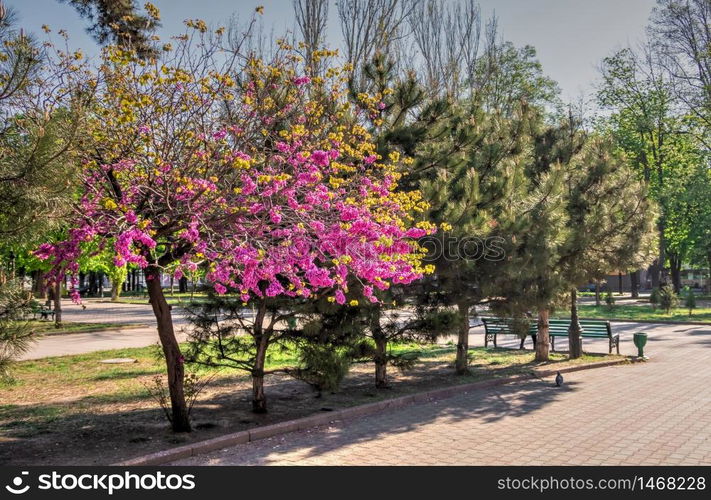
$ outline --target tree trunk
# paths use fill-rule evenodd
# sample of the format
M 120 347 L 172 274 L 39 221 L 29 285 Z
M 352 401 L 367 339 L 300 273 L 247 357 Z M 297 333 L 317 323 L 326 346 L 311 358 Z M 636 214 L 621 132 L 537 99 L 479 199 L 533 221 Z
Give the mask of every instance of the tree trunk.
M 264 387 L 264 370 L 267 350 L 269 343 L 269 336 L 264 334 L 263 327 L 264 321 L 266 314 L 266 303 L 263 298 L 256 313 L 254 323 L 254 338 L 256 350 L 254 364 L 251 372 L 253 389 L 252 410 L 255 413 L 267 413 L 267 402 Z
M 31 272 L 32 278 L 32 289 L 33 297 L 37 299 L 44 298 L 46 293 L 46 287 L 44 277 L 44 273 L 40 270 L 36 270 Z
M 535 346 L 536 353 L 535 360 L 538 361 L 549 361 L 549 344 L 550 340 L 549 333 L 549 311 L 546 307 L 539 310 L 538 317 L 538 325 L 537 338 Z
M 672 283 L 675 293 L 679 294 L 681 290 L 681 259 L 678 254 L 674 253 L 669 253 L 669 257 L 671 270 Z
M 648 272 L 651 277 L 651 285 L 652 289 L 659 289 L 661 282 L 660 275 L 661 275 L 660 271 L 660 267 L 658 264 L 658 259 L 655 259 L 651 266 L 649 267 Z
M 191 429 L 184 391 L 184 359 L 174 332 L 171 310 L 166 300 L 161 287 L 160 272 L 158 268 L 152 267 L 146 273 L 150 302 L 157 321 L 157 326 L 159 337 L 165 357 L 168 377 L 168 384 L 171 402 L 172 427 L 174 432 L 189 432 Z
M 104 285 L 104 273 L 102 272 L 98 272 L 98 286 L 100 299 L 104 297 L 103 283 Z
M 575 359 L 582 356 L 582 340 L 580 335 L 582 330 L 579 321 L 577 303 L 577 290 L 572 288 L 571 295 L 571 321 L 569 329 L 569 359 Z
M 631 290 L 631 298 L 639 298 L 640 278 L 640 271 L 636 270 L 630 274 Z
M 600 307 L 601 303 L 600 288 L 600 283 L 596 281 L 595 286 L 595 303 L 596 307 Z
M 119 299 L 120 295 L 120 291 L 123 285 L 122 283 L 120 284 L 116 283 L 116 284 L 112 283 L 111 296 L 111 301 L 116 303 Z
M 459 325 L 457 351 L 455 366 L 455 373 L 459 375 L 469 374 L 468 344 L 470 327 L 469 326 L 469 304 L 463 302 L 457 303 L 458 311 L 458 317 Z
M 381 326 L 381 309 L 375 306 L 369 313 L 369 325 L 375 345 L 375 354 L 374 358 L 375 370 L 375 384 L 376 388 L 384 388 L 388 387 L 387 376 L 387 338 Z
M 260 414 L 267 413 L 267 401 L 264 389 L 264 372 L 265 362 L 268 344 L 268 336 L 261 335 L 255 339 L 257 348 L 254 365 L 252 372 L 253 398 L 252 399 L 252 412 Z
M 62 324 L 62 313 L 61 298 L 62 284 L 61 280 L 57 280 L 54 285 L 53 298 L 54 302 L 55 322 L 55 328 L 61 328 Z
M 623 293 L 623 276 L 622 272 L 619 272 L 618 275 L 618 291 L 621 296 Z

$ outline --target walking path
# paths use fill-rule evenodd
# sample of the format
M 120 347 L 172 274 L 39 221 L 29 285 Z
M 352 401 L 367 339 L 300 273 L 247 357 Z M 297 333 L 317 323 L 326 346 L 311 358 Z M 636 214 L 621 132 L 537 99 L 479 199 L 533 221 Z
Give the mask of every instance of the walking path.
M 386 412 L 357 420 L 271 438 L 176 462 L 181 465 L 552 465 L 711 465 L 711 330 L 711 326 L 627 324 L 614 329 L 623 332 L 622 353 L 635 353 L 630 332 L 644 330 L 650 335 L 647 351 L 652 359 L 647 363 L 596 369 L 566 374 L 564 387 L 556 389 L 551 380 L 538 380 L 475 391 L 448 399 Z M 585 340 L 586 349 L 604 353 L 606 345 Z M 473 345 L 481 345 L 482 334 L 472 335 Z
M 40 338 L 20 359 L 26 360 L 46 357 L 85 353 L 102 350 L 150 346 L 159 341 L 153 313 L 150 305 L 119 304 L 88 299 L 84 299 L 84 308 L 67 300 L 62 301 L 63 320 L 68 322 L 111 323 L 130 325 L 142 324 L 147 326 L 140 328 L 120 328 L 96 332 L 50 335 Z M 179 308 L 174 308 L 174 322 L 179 339 L 183 340 L 184 336 L 180 331 L 186 322 L 183 314 Z

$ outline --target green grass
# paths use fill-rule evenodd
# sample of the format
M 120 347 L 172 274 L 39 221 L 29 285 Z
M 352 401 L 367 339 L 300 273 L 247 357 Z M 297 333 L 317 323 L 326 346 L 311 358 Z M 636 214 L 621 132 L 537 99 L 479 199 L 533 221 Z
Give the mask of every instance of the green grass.
M 117 381 L 145 375 L 163 374 L 165 367 L 160 349 L 157 344 L 153 346 L 89 352 L 85 354 L 51 357 L 18 362 L 12 365 L 12 381 L 0 382 L 0 388 L 15 388 L 19 385 L 37 385 L 44 387 L 56 387 L 91 385 L 97 381 Z M 271 346 L 267 354 L 266 369 L 274 369 L 286 366 L 294 365 L 298 362 L 296 351 L 292 349 L 281 349 L 276 346 Z M 453 352 L 453 347 L 434 345 L 422 345 L 409 343 L 391 345 L 391 352 L 397 354 L 417 351 L 423 357 L 431 357 L 444 353 Z M 127 364 L 105 364 L 100 361 L 112 358 L 132 358 L 138 362 Z M 246 372 L 233 368 L 220 368 L 220 375 L 244 374 Z M 199 373 L 214 372 L 213 368 L 196 365 L 191 367 L 192 371 Z M 188 347 L 183 343 L 182 348 Z
M 34 332 L 40 334 L 63 334 L 89 332 L 121 328 L 131 328 L 140 327 L 145 325 L 114 323 L 108 323 L 62 322 L 60 329 L 56 327 L 54 321 L 30 320 L 28 327 Z
M 602 318 L 606 319 L 635 320 L 667 322 L 671 321 L 678 322 L 692 321 L 695 322 L 706 322 L 711 323 L 711 308 L 696 308 L 690 316 L 687 309 L 683 308 L 677 308 L 668 314 L 658 308 L 654 311 L 650 305 L 640 305 L 636 306 L 628 305 L 616 305 L 611 308 L 605 305 L 598 306 L 590 305 L 579 305 L 578 308 L 581 318 Z M 560 317 L 570 317 L 566 314 L 561 311 Z
M 175 293 L 171 295 L 169 291 L 164 290 L 166 301 L 171 305 L 198 304 L 205 302 L 207 299 L 207 294 L 202 292 L 195 292 L 191 297 L 191 293 Z M 148 304 L 149 299 L 147 293 L 137 293 L 132 295 L 120 296 L 117 303 L 143 305 Z M 103 302 L 109 302 L 109 298 L 104 298 Z

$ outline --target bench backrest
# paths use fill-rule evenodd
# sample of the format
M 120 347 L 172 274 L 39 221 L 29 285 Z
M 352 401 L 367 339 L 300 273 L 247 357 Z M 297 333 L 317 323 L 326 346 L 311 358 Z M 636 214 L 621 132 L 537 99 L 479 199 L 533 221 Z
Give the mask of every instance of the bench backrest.
M 513 325 L 514 321 L 509 318 L 482 318 L 482 321 L 485 327 L 486 333 L 509 334 L 514 334 Z M 532 321 L 529 327 L 528 335 L 536 335 L 537 327 L 535 321 Z
M 582 330 L 582 336 L 611 336 L 611 327 L 609 321 L 593 320 L 579 320 Z M 550 333 L 567 334 L 571 322 L 570 319 L 550 319 L 549 323 Z
M 579 320 L 583 336 L 605 336 L 609 337 L 612 335 L 610 321 L 594 320 Z M 512 324 L 513 320 L 506 318 L 481 318 L 487 333 L 513 334 Z M 567 335 L 570 325 L 570 319 L 549 319 L 549 330 L 552 335 Z M 532 320 L 529 329 L 528 335 L 535 335 L 538 329 L 536 320 Z

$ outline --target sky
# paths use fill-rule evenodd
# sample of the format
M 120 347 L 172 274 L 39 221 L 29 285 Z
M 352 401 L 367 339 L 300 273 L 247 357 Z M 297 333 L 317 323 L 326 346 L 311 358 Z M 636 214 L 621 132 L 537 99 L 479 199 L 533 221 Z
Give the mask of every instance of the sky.
M 655 0 L 479 0 L 483 17 L 487 18 L 495 13 L 499 20 L 499 27 L 503 37 L 518 46 L 531 45 L 535 47 L 546 74 L 558 82 L 564 100 L 573 100 L 592 95 L 598 75 L 598 68 L 601 60 L 615 51 L 642 41 L 649 16 L 655 4 Z M 181 32 L 184 19 L 199 18 L 216 27 L 227 24 L 231 16 L 235 14 L 244 19 L 248 18 L 259 4 L 265 6 L 263 23 L 268 30 L 272 26 L 278 35 L 295 27 L 291 0 L 153 0 L 153 4 L 160 8 L 163 25 L 159 33 L 163 39 Z M 19 25 L 29 32 L 41 33 L 40 27 L 45 23 L 55 30 L 63 28 L 69 32 L 73 48 L 82 48 L 88 55 L 97 54 L 97 45 L 85 32 L 86 25 L 73 8 L 56 0 L 4 0 L 5 5 L 12 7 L 19 16 Z M 336 17 L 335 0 L 332 0 L 328 35 L 331 45 L 337 46 L 340 39 L 340 29 Z

